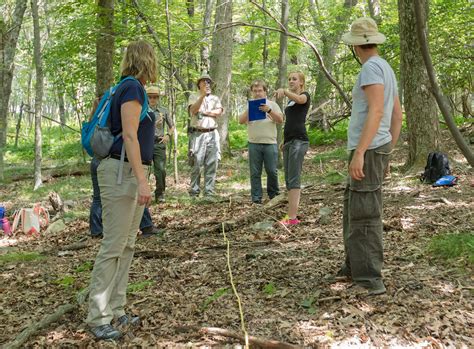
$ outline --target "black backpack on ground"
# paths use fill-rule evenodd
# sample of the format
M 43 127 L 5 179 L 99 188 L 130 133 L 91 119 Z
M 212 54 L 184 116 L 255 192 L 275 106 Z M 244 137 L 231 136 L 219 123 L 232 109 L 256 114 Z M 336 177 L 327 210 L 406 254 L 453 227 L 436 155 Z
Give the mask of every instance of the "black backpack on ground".
M 427 163 L 424 172 L 421 176 L 420 180 L 425 183 L 431 184 L 435 182 L 440 178 L 447 175 L 451 174 L 448 158 L 446 154 L 439 152 L 432 152 L 428 154 Z

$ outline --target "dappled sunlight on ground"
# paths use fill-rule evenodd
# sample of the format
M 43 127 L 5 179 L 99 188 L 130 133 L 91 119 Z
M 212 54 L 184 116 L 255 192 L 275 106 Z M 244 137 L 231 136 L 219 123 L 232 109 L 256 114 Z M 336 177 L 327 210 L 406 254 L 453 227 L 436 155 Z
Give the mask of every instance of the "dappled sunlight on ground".
M 458 288 L 451 283 L 449 282 L 440 282 L 439 285 L 433 286 L 437 289 L 444 293 L 451 294 L 457 292 L 458 292 Z
M 415 223 L 416 225 L 415 219 L 412 217 L 404 217 L 400 219 L 403 231 L 404 230 L 413 230 L 415 227 Z
M 18 244 L 19 240 L 14 238 L 6 237 L 8 236 L 2 236 L 4 237 L 0 238 L 0 247 L 14 246 Z
M 142 326 L 126 336 L 118 345 L 124 347 L 158 347 L 179 348 L 238 347 L 238 341 L 222 336 L 204 335 L 199 330 L 205 327 L 218 327 L 240 332 L 240 316 L 230 284 L 227 266 L 227 248 L 222 235 L 222 222 L 230 242 L 230 259 L 235 285 L 242 300 L 244 317 L 251 336 L 309 347 L 348 348 L 392 347 L 396 348 L 465 347 L 474 340 L 468 325 L 472 323 L 472 279 L 458 269 L 435 260 L 426 248 L 431 238 L 446 231 L 473 231 L 474 190 L 462 175 L 457 187 L 436 189 L 423 185 L 413 176 L 405 176 L 394 171 L 384 186 L 384 229 L 385 263 L 383 272 L 387 293 L 375 298 L 356 293 L 353 284 L 334 278 L 345 256 L 342 238 L 342 199 L 347 165 L 342 157 L 341 144 L 311 148 L 304 163 L 303 188 L 299 213 L 302 223 L 287 229 L 276 223 L 288 212 L 284 181 L 279 181 L 283 199 L 269 208 L 251 204 L 247 161 L 239 161 L 246 156 L 236 152 L 233 161 L 225 160 L 219 166 L 216 200 L 191 199 L 187 193 L 189 182 L 189 166 L 181 167 L 177 185 L 169 169 L 165 204 L 151 204 L 150 210 L 154 223 L 166 231 L 161 238 L 138 238 L 129 284 L 147 286 L 129 293 L 127 310 L 140 315 L 143 320 Z M 10 251 L 35 252 L 44 259 L 0 265 L 2 280 L 7 285 L 0 299 L 0 308 L 8 319 L 0 324 L 0 346 L 13 339 L 25 323 L 39 321 L 65 304 L 74 302 L 76 294 L 88 285 L 93 261 L 100 245 L 100 240 L 88 239 L 87 209 L 90 202 L 90 187 L 90 179 L 76 178 L 74 209 L 83 212 L 66 219 L 66 231 L 35 237 L 18 236 L 0 239 L 1 254 Z M 116 345 L 96 342 L 83 325 L 88 306 L 84 304 L 30 338 L 25 347 L 91 347 Z M 26 204 L 19 199 L 26 183 L 20 182 L 0 188 L 0 194 L 9 194 L 8 211 Z M 62 194 L 61 190 L 71 190 L 71 181 L 59 179 L 49 184 Z M 62 251 L 62 248 L 85 239 L 86 248 Z M 313 162 L 315 155 L 330 160 Z M 323 208 L 331 212 L 326 219 L 322 216 Z M 154 190 L 154 179 L 151 175 L 150 181 Z M 469 274 L 469 263 L 463 265 Z M 48 205 L 46 196 L 42 204 Z M 397 154 L 396 159 L 406 156 Z
M 350 283 L 344 282 L 337 282 L 335 283 L 330 285 L 330 289 L 334 291 L 339 291 L 346 290 L 349 286 L 350 288 Z

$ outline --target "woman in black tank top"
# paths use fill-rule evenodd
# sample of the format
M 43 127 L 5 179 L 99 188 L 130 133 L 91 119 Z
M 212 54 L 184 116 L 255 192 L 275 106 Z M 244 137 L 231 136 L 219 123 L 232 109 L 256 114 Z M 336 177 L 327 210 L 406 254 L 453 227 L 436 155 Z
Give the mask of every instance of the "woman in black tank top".
M 308 138 L 305 126 L 306 116 L 308 112 L 310 104 L 310 95 L 304 91 L 305 78 L 303 73 L 299 72 L 291 72 L 288 79 L 289 85 L 289 89 L 280 88 L 275 93 L 277 98 L 288 97 L 289 101 L 285 110 L 285 120 L 284 135 L 283 154 L 286 186 L 288 191 L 288 200 L 289 204 L 288 211 L 288 218 L 281 221 L 281 223 L 287 226 L 300 223 L 297 217 L 297 213 L 300 199 L 300 182 L 303 160 L 309 146 Z

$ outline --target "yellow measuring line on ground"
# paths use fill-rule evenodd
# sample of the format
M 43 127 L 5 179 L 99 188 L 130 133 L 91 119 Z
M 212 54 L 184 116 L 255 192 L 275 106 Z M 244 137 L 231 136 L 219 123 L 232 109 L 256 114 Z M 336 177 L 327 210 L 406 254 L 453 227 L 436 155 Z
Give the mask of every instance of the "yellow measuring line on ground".
M 241 323 L 241 327 L 245 337 L 245 348 L 248 349 L 249 347 L 249 340 L 247 331 L 246 331 L 243 311 L 240 297 L 234 284 L 232 271 L 230 263 L 230 242 L 227 237 L 225 233 L 225 226 L 223 222 L 222 225 L 222 229 L 224 240 L 227 246 L 227 264 L 229 275 L 231 285 L 234 293 L 237 299 L 239 310 Z

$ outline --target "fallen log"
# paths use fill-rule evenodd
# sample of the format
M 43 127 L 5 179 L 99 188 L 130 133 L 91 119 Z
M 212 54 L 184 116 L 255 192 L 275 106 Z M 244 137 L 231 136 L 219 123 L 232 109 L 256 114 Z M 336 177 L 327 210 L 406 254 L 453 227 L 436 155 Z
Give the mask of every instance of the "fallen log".
M 57 309 L 55 313 L 48 315 L 44 317 L 39 321 L 34 323 L 30 326 L 25 329 L 11 342 L 6 344 L 5 348 L 14 349 L 23 347 L 26 342 L 32 335 L 41 330 L 48 327 L 48 326 L 57 321 L 64 315 L 74 310 L 85 301 L 89 292 L 89 288 L 85 288 L 85 289 L 79 292 L 76 297 L 76 302 L 72 304 L 66 304 L 61 306 Z
M 192 253 L 186 252 L 163 251 L 158 250 L 145 250 L 141 251 L 135 251 L 134 256 L 137 257 L 141 257 L 147 259 L 161 259 L 176 258 L 180 258 L 184 257 L 189 258 L 192 256 Z
M 47 255 L 52 255 L 63 252 L 68 251 L 75 251 L 87 248 L 91 246 L 92 246 L 92 240 L 87 237 L 84 237 L 78 241 L 75 242 L 64 246 L 59 246 L 43 251 L 42 254 Z
M 203 334 L 214 336 L 221 336 L 236 339 L 245 344 L 245 337 L 244 335 L 234 331 L 221 328 L 213 327 L 201 327 L 194 326 L 177 327 L 176 330 L 181 332 L 196 331 Z M 301 348 L 303 347 L 279 341 L 260 338 L 252 336 L 249 336 L 248 339 L 249 343 L 252 348 L 271 349 L 294 349 Z

